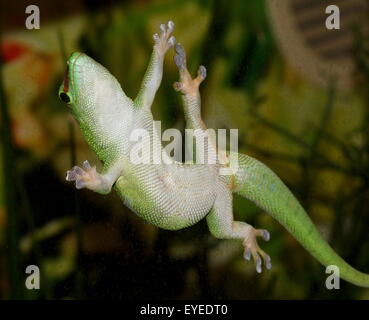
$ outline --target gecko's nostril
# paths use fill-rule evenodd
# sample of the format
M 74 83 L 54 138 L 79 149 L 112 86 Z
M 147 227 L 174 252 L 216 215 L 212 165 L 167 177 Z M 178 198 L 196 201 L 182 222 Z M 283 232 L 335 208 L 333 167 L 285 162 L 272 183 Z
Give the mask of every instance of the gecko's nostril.
M 71 100 L 69 96 L 67 96 L 69 95 L 63 92 L 62 91 L 59 95 L 59 97 L 61 100 L 62 101 L 66 103 L 70 103 Z

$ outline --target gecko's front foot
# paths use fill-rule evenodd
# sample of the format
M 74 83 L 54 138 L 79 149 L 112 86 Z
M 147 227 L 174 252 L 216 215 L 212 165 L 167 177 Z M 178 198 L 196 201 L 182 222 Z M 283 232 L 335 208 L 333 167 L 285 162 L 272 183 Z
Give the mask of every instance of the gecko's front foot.
M 153 36 L 155 43 L 154 47 L 158 54 L 162 56 L 164 56 L 167 51 L 172 47 L 175 45 L 176 40 L 174 36 L 170 36 L 173 31 L 174 27 L 174 23 L 172 21 L 168 21 L 167 25 L 163 24 L 160 25 L 161 34 L 160 35 L 156 33 Z
M 257 236 L 261 236 L 265 241 L 269 241 L 270 235 L 268 231 L 264 229 L 254 229 L 253 227 L 249 234 L 243 243 L 245 249 L 244 254 L 244 258 L 250 262 L 252 255 L 254 262 L 256 266 L 256 271 L 261 274 L 262 270 L 262 261 L 261 256 L 263 259 L 266 267 L 269 271 L 272 267 L 270 255 L 268 255 L 258 246 L 256 238 Z
M 91 167 L 91 166 L 87 160 L 83 162 L 82 168 L 78 166 L 74 166 L 72 169 L 67 171 L 66 178 L 67 181 L 74 181 L 77 189 L 87 188 L 94 191 L 102 193 L 107 193 L 110 191 L 110 187 L 103 178 L 103 176 L 98 173 L 95 166 Z
M 195 95 L 198 91 L 200 83 L 206 78 L 207 71 L 205 67 L 201 65 L 198 70 L 198 74 L 196 78 L 193 79 L 188 71 L 186 61 L 186 56 L 185 51 L 182 45 L 178 43 L 175 47 L 176 53 L 174 57 L 174 61 L 179 70 L 180 74 L 180 82 L 174 82 L 174 89 L 181 92 L 186 95 Z

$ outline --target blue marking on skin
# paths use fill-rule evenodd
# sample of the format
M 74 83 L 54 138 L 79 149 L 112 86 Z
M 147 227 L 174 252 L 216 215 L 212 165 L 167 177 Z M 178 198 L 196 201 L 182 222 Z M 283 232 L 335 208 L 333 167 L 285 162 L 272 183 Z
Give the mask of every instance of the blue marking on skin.
M 275 183 L 272 183 L 270 186 L 270 191 L 274 192 L 272 191 L 274 191 L 276 187 Z

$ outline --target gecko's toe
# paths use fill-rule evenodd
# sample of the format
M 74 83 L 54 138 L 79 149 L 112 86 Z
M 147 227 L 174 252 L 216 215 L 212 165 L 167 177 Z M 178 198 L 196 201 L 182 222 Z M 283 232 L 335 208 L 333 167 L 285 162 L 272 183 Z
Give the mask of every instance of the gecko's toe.
M 174 46 L 176 42 L 176 38 L 173 36 L 171 36 L 168 41 L 168 45 L 171 47 L 173 47 Z
M 177 43 L 175 47 L 175 52 L 176 50 L 177 55 L 181 56 L 184 60 L 186 56 L 184 47 L 179 43 Z
M 255 248 L 249 248 L 249 247 L 245 249 L 243 258 L 248 261 L 251 261 L 251 257 L 253 258 L 255 265 L 255 266 L 257 273 L 261 273 L 262 271 L 262 265 L 264 260 L 265 269 L 269 270 L 272 268 L 271 259 L 269 255 L 268 255 L 262 250 L 259 247 Z
M 83 168 L 86 170 L 90 170 L 91 168 L 91 166 L 89 162 L 87 161 L 89 160 L 85 160 L 83 163 Z
M 166 25 L 164 24 L 160 24 L 160 27 L 159 27 L 161 31 L 162 35 L 163 34 L 166 32 Z
M 183 57 L 179 55 L 175 55 L 174 57 L 174 61 L 176 65 L 179 69 L 181 69 L 185 68 L 184 61 Z
M 270 256 L 266 254 L 264 258 L 265 265 L 268 270 L 270 270 L 272 267 L 271 260 Z
M 203 80 L 205 79 L 207 75 L 207 71 L 205 67 L 206 66 L 200 65 L 199 69 L 198 70 L 198 76 Z
M 174 22 L 170 20 L 170 22 L 169 20 L 167 24 L 168 32 L 171 32 L 169 33 L 173 32 L 174 28 Z
M 270 239 L 270 233 L 265 229 L 261 230 L 262 232 L 262 236 L 265 241 L 269 241 Z
M 66 180 L 69 181 L 74 181 L 76 179 L 76 175 L 74 171 L 72 170 L 68 170 L 66 174 Z
M 154 35 L 153 33 L 153 39 L 155 42 L 155 43 L 159 42 L 160 38 L 158 34 L 159 33 L 155 33 Z
M 260 256 L 256 253 L 255 256 L 256 254 L 255 264 L 257 273 L 261 273 L 262 271 L 262 260 Z
M 67 171 L 66 178 L 67 181 L 76 181 L 76 186 L 79 180 L 80 181 L 85 174 L 86 174 L 84 170 L 78 166 L 74 166 L 72 169 Z M 84 162 L 83 165 L 84 168 L 86 168 L 86 166 L 89 166 L 89 163 Z
M 243 244 L 245 249 L 244 252 L 244 259 L 250 261 L 252 256 L 254 261 L 257 273 L 262 273 L 262 268 L 263 260 L 266 269 L 270 270 L 272 266 L 270 256 L 267 254 L 258 246 L 256 238 L 259 236 L 263 237 L 263 239 L 267 241 L 270 239 L 270 235 L 268 231 L 264 229 L 253 229 L 245 240 Z
M 183 47 L 180 43 L 177 43 L 175 46 L 175 50 L 176 54 L 174 56 L 174 61 L 179 70 L 182 71 L 186 69 L 186 56 L 185 51 Z
M 252 260 L 251 259 L 251 250 L 250 248 L 246 248 L 245 252 L 244 253 L 244 259 L 248 261 Z
M 67 171 L 66 178 L 67 181 L 74 181 L 79 178 L 77 177 L 83 174 L 83 170 L 79 167 L 78 166 L 74 166 L 72 169 Z
M 167 22 L 167 24 L 160 24 L 160 29 L 162 36 L 168 38 L 173 31 L 174 29 L 174 22 L 170 20 L 170 21 Z
M 81 189 L 86 187 L 87 185 L 87 184 L 84 180 L 80 179 L 77 179 L 76 182 L 76 189 Z
M 83 175 L 84 173 L 83 169 L 78 166 L 74 166 L 73 169 L 74 173 L 78 176 L 79 175 Z
M 174 82 L 173 85 L 173 87 L 175 91 L 179 91 L 183 90 L 183 84 L 180 82 Z

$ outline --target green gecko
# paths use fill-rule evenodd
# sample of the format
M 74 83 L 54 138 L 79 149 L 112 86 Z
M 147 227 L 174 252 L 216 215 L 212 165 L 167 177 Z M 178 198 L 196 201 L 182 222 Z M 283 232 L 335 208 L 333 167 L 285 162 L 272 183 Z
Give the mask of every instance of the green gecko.
M 108 194 L 113 187 L 127 206 L 144 219 L 158 227 L 169 230 L 178 230 L 195 224 L 205 217 L 210 231 L 215 237 L 223 239 L 243 239 L 244 257 L 247 261 L 253 258 L 258 274 L 262 271 L 263 260 L 267 269 L 271 269 L 271 258 L 258 246 L 257 237 L 261 237 L 268 242 L 270 236 L 267 230 L 255 228 L 244 222 L 233 220 L 232 194 L 236 193 L 252 201 L 271 215 L 278 221 L 323 265 L 336 265 L 340 270 L 340 277 L 359 286 L 369 287 L 369 276 L 353 268 L 337 255 L 319 233 L 298 201 L 280 179 L 267 167 L 259 161 L 241 153 L 237 154 L 239 165 L 238 169 L 230 176 L 220 174 L 219 169 L 230 165 L 228 161 L 212 164 L 194 164 L 173 162 L 162 147 L 159 133 L 155 130 L 151 106 L 162 79 L 164 57 L 167 51 L 175 45 L 175 39 L 172 35 L 174 24 L 170 20 L 167 25 L 160 25 L 161 33 L 153 36 L 155 42 L 149 64 L 137 97 L 133 100 L 126 96 L 117 80 L 101 65 L 85 54 L 77 52 L 72 54 L 68 61 L 64 80 L 59 90 L 59 99 L 71 106 L 71 111 L 88 143 L 103 163 L 102 173 L 98 173 L 95 166 L 91 166 L 86 159 L 81 167 L 75 166 L 67 172 L 66 180 L 75 182 L 77 189 L 86 188 L 102 194 Z M 175 83 L 175 89 L 182 93 L 185 116 L 188 128 L 207 130 L 201 115 L 199 86 L 206 76 L 206 69 L 201 65 L 197 77 L 193 80 L 187 70 L 184 48 L 177 43 L 174 60 L 179 70 L 180 82 Z M 150 160 L 148 164 L 133 162 L 130 156 L 136 142 L 132 140 L 131 134 L 137 130 L 146 130 L 148 136 L 142 140 L 143 145 L 152 143 L 163 156 L 163 163 L 153 165 L 153 155 L 150 149 L 143 148 Z M 214 144 L 209 139 L 208 150 L 216 150 Z

